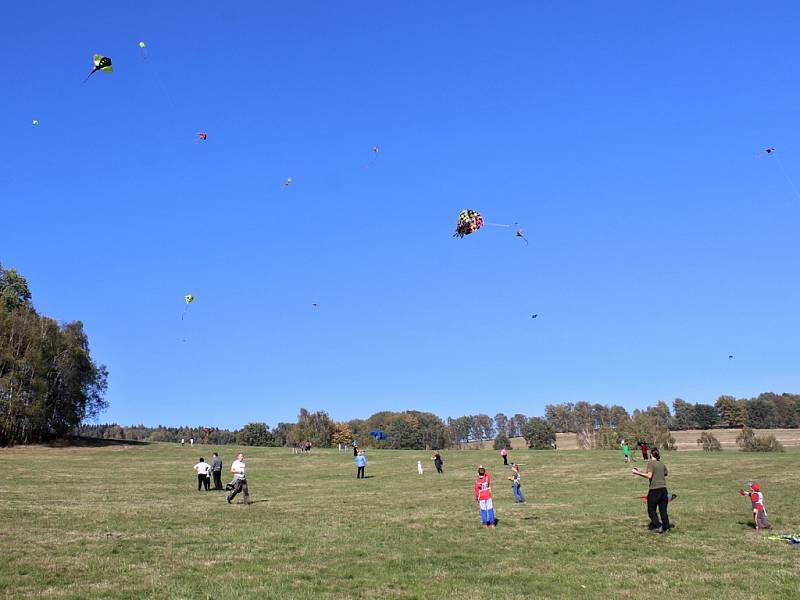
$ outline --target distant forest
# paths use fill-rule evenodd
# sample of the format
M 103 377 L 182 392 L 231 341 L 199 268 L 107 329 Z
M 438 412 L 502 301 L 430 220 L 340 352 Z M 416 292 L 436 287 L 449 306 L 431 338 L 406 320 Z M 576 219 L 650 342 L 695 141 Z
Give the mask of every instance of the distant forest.
M 721 395 L 714 404 L 691 404 L 680 399 L 673 400 L 672 409 L 663 400 L 644 410 L 627 411 L 624 407 L 581 402 L 546 405 L 543 417 L 529 417 L 523 414 L 469 415 L 444 420 L 430 412 L 408 411 L 399 412 L 381 411 L 367 418 L 341 422 L 334 421 L 325 411 L 311 412 L 301 409 L 296 423 L 281 422 L 271 428 L 264 422 L 250 423 L 237 430 L 200 426 L 167 427 L 123 426 L 116 424 L 83 424 L 74 431 L 79 436 L 166 442 L 194 439 L 199 443 L 262 446 L 295 446 L 310 440 L 315 447 L 329 447 L 356 442 L 362 447 L 413 449 L 458 447 L 468 443 L 492 441 L 495 448 L 507 444 L 510 437 L 524 437 L 532 448 L 549 448 L 558 433 L 575 433 L 582 448 L 614 448 L 623 437 L 631 439 L 646 439 L 668 450 L 674 443 L 668 432 L 677 430 L 749 427 L 755 429 L 800 428 L 800 395 L 764 393 L 754 398 L 744 399 Z M 376 441 L 369 432 L 382 430 L 389 439 Z

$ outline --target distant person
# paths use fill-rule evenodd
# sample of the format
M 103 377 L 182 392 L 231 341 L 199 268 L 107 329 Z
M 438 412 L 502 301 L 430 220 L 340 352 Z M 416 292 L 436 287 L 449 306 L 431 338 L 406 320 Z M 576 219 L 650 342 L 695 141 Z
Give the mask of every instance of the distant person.
M 417 462 L 417 467 L 418 473 L 419 475 L 423 475 L 423 467 L 422 462 L 423 461 L 419 460 Z
M 359 452 L 359 447 L 356 445 L 354 445 L 353 448 L 353 453 L 354 457 L 357 457 Z
M 443 473 L 443 461 L 440 452 L 436 451 L 434 456 L 433 457 L 434 464 L 438 473 L 441 474 Z
M 204 458 L 201 457 L 198 463 L 193 467 L 197 474 L 198 478 L 198 491 L 201 491 L 202 487 L 205 486 L 205 491 L 209 491 L 209 481 L 210 479 L 209 474 L 212 466 L 205 462 Z
M 556 441 L 552 441 L 554 442 L 551 442 L 551 447 L 553 450 L 557 452 L 558 451 L 558 447 Z
M 222 490 L 221 474 L 223 465 L 222 461 L 217 452 L 214 452 L 213 454 L 211 466 L 214 484 L 214 490 Z
M 637 440 L 637 445 L 640 449 L 642 454 L 643 460 L 648 460 L 648 445 L 645 441 L 641 440 Z
M 504 463 L 503 464 L 507 466 L 508 465 L 508 461 L 507 459 L 508 455 L 508 451 L 506 447 L 505 446 L 501 449 L 500 454 L 503 459 Z
M 628 443 L 623 439 L 621 442 L 621 447 L 623 452 L 624 462 L 629 464 L 630 460 L 630 451 Z
M 367 460 L 365 456 L 363 451 L 359 451 L 358 455 L 355 458 L 355 463 L 357 467 L 357 478 L 361 479 L 365 478 L 365 468 L 367 465 Z
M 667 532 L 671 528 L 667 510 L 669 499 L 666 483 L 668 472 L 667 466 L 660 462 L 660 454 L 658 448 L 653 448 L 651 452 L 651 458 L 648 463 L 646 472 L 641 472 L 638 468 L 634 468 L 631 473 L 649 479 L 649 486 L 647 498 L 647 507 L 650 520 L 649 528 L 656 533 Z M 661 518 L 659 523 L 659 513 Z
M 304 451 L 309 454 L 312 448 L 312 443 L 308 440 L 306 440 L 304 446 Z
M 185 445 L 185 438 L 181 438 L 180 442 L 182 447 L 183 446 Z
M 476 480 L 474 488 L 474 500 L 478 503 L 481 513 L 482 527 L 494 528 L 496 523 L 492 500 L 491 485 L 491 476 L 481 464 L 478 469 L 478 477 Z
M 512 476 L 508 477 L 509 480 L 512 481 L 512 489 L 515 498 L 515 502 L 520 503 L 524 503 L 525 499 L 521 491 L 521 479 L 520 470 L 518 465 L 514 464 L 512 467 Z
M 251 503 L 249 493 L 246 475 L 246 471 L 245 458 L 243 453 L 238 453 L 237 460 L 232 463 L 230 471 L 233 476 L 232 489 L 230 493 L 227 497 L 227 502 L 230 504 L 235 496 L 242 491 L 244 497 L 244 502 L 249 505 Z
M 764 493 L 760 491 L 760 487 L 758 483 L 750 483 L 750 491 L 738 490 L 742 496 L 750 496 L 754 524 L 757 531 L 765 529 L 772 529 L 772 525 L 767 519 L 767 513 L 765 508 Z
M 193 437 L 191 437 L 190 440 L 190 447 L 193 447 L 195 441 Z

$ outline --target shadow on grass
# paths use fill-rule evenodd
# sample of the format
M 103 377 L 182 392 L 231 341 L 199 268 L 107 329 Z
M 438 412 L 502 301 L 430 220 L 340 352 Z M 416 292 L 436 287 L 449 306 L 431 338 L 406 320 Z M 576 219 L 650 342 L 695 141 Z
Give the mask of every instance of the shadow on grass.
M 53 440 L 43 445 L 54 448 L 69 447 L 98 447 L 121 446 L 146 446 L 151 442 L 131 440 L 104 439 L 81 436 L 69 436 L 69 437 L 57 440 Z
M 753 521 L 738 521 L 738 524 L 747 526 L 751 529 L 756 529 L 755 524 Z

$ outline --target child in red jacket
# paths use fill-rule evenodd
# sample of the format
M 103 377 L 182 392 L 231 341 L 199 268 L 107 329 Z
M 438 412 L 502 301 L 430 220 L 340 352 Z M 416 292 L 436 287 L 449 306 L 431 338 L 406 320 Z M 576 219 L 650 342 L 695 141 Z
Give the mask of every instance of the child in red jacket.
M 740 495 L 750 497 L 753 513 L 755 527 L 757 531 L 763 529 L 772 529 L 772 526 L 767 519 L 767 515 L 764 504 L 764 496 L 758 483 L 750 483 L 750 491 L 739 490 Z
M 495 518 L 492 499 L 491 488 L 491 477 L 481 464 L 478 469 L 478 477 L 475 484 L 474 491 L 474 497 L 480 508 L 482 521 L 482 527 L 486 527 L 495 528 Z

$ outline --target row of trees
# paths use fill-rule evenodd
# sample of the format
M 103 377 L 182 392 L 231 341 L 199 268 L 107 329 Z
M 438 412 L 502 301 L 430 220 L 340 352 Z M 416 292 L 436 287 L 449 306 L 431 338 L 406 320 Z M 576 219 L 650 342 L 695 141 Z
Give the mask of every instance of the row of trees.
M 94 417 L 107 407 L 104 397 L 107 386 L 107 368 L 96 364 L 91 358 L 88 340 L 80 321 L 61 324 L 55 320 L 38 314 L 31 303 L 31 294 L 26 279 L 13 269 L 6 270 L 0 264 L 0 445 L 19 443 L 37 443 L 64 436 L 85 420 Z

